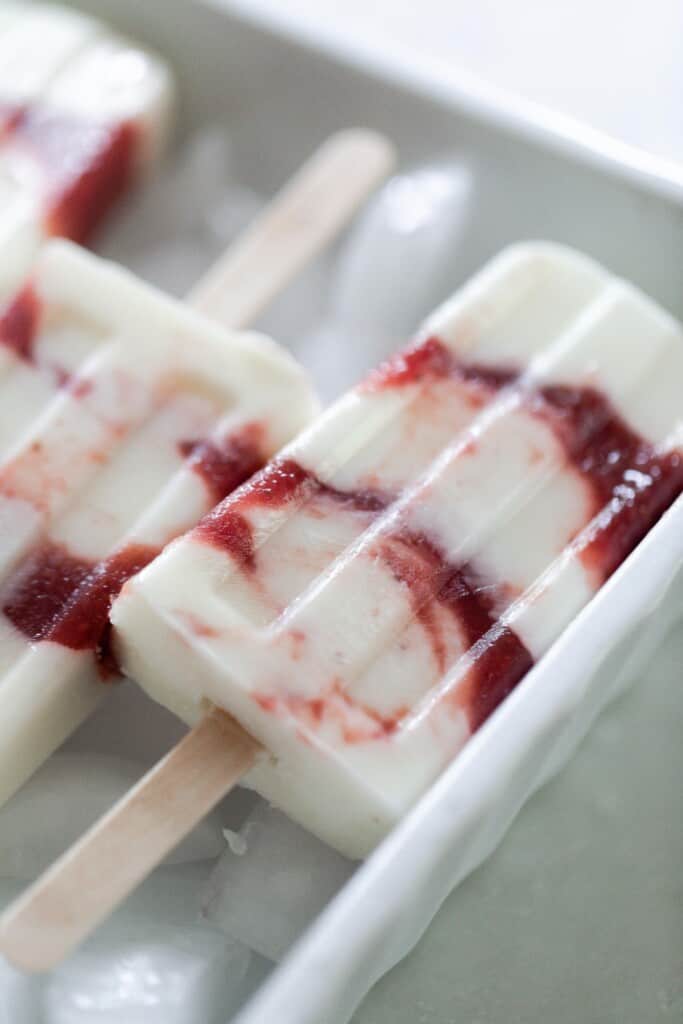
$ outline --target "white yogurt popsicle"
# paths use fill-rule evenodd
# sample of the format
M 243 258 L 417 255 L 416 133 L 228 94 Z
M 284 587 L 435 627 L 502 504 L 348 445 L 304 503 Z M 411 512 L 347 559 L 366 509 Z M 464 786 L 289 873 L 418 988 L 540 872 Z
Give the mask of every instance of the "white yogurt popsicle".
M 3 4 L 0 8 L 0 238 L 9 219 L 14 225 L 13 206 L 1 182 L 10 182 L 33 212 L 23 236 L 26 245 L 40 235 L 60 235 L 82 242 L 90 239 L 107 214 L 143 169 L 159 156 L 167 140 L 173 103 L 173 83 L 168 67 L 157 57 L 118 36 L 96 20 L 63 8 L 37 4 Z
M 190 527 L 219 500 L 247 478 L 309 420 L 316 406 L 305 374 L 284 351 L 260 335 L 230 333 L 111 265 L 65 241 L 46 242 L 20 289 L 0 297 L 0 690 L 7 705 L 0 724 L 0 800 L 5 799 L 104 696 L 117 671 L 108 649 L 107 616 L 110 600 L 125 578 L 151 560 L 170 539 Z
M 338 403 L 261 473 L 125 585 L 112 610 L 115 650 L 122 665 L 151 695 L 194 725 L 212 704 L 227 711 L 267 749 L 246 781 L 296 820 L 351 857 L 363 856 L 414 803 L 683 490 L 683 333 L 679 324 L 638 291 L 573 251 L 540 242 L 507 249 L 430 319 L 412 347 L 394 357 Z

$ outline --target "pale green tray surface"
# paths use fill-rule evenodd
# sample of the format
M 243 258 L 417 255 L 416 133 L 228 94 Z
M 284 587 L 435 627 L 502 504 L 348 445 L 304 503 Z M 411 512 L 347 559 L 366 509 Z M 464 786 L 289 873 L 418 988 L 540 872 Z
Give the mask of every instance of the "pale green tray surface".
M 354 1019 L 354 1024 L 658 1024 L 683 1021 L 683 631 L 679 628 L 668 637 L 648 675 L 603 715 L 568 767 L 527 805 L 493 857 L 450 897 L 413 954 L 376 986 Z

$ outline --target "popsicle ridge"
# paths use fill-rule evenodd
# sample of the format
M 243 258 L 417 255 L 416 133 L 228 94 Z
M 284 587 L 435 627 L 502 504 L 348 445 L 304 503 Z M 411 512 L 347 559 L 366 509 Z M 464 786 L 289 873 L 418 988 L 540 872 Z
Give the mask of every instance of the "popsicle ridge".
M 592 389 L 556 385 L 523 392 L 523 406 L 549 426 L 562 444 L 567 465 L 572 465 L 585 484 L 595 515 L 612 502 L 611 512 L 590 528 L 591 540 L 578 547 L 580 557 L 597 573 L 601 582 L 608 577 L 680 492 L 683 485 L 679 452 L 656 455 L 653 446 L 633 433 L 613 410 L 606 396 Z M 449 670 L 447 633 L 454 628 L 435 610 L 435 604 L 448 608 L 469 649 L 482 647 L 469 668 L 469 678 L 457 706 L 465 708 L 472 731 L 480 726 L 534 663 L 531 654 L 509 626 L 499 629 L 496 607 L 505 609 L 518 594 L 504 580 L 483 579 L 473 563 L 452 564 L 426 535 L 393 524 L 369 553 L 385 562 L 396 579 L 410 591 L 413 613 L 427 634 L 439 672 Z M 227 550 L 249 573 L 258 573 L 257 549 L 245 509 L 255 506 L 285 507 L 289 516 L 306 501 L 327 499 L 377 517 L 395 500 L 365 491 L 342 491 L 323 483 L 291 458 L 273 464 L 230 503 L 213 511 L 194 531 L 195 536 Z M 509 387 L 520 375 L 504 368 L 480 368 L 461 363 L 434 337 L 406 351 L 378 370 L 360 390 L 411 384 L 433 376 L 453 375 L 477 388 Z M 253 697 L 262 707 L 281 712 L 285 707 L 321 722 L 331 701 L 322 698 L 303 703 L 295 694 L 290 700 L 258 691 Z M 369 714 L 346 693 L 339 705 L 340 683 L 337 679 L 329 691 L 335 699 L 330 714 L 339 723 L 343 712 Z M 343 724 L 345 742 L 361 742 L 369 734 L 347 724 Z M 371 717 L 374 726 L 378 721 L 384 734 L 395 731 L 397 718 Z M 628 483 L 637 473 L 638 487 Z M 337 558 L 349 557 L 346 549 Z M 402 710 L 400 720 L 410 717 Z
M 372 373 L 271 464 L 126 586 L 112 609 L 116 645 L 125 669 L 149 687 L 151 693 L 192 722 L 206 700 L 231 711 L 273 756 L 248 777 L 261 793 L 352 856 L 367 850 L 479 728 L 683 489 L 680 449 L 669 442 L 680 418 L 679 402 L 662 367 L 683 368 L 680 328 L 633 290 L 567 250 L 532 244 L 506 252 L 428 323 L 416 342 Z M 156 674 L 149 646 L 173 651 L 163 673 Z M 655 379 L 663 397 L 655 413 L 641 382 Z M 186 580 L 192 579 L 192 607 L 186 599 Z M 337 809 L 329 815 L 317 793 Z M 310 790 L 304 779 L 325 779 Z
M 130 274 L 62 242 L 49 242 L 26 264 L 24 240 L 7 235 L 3 242 L 18 264 L 0 280 L 0 671 L 6 712 L 1 726 L 0 800 L 8 796 L 112 689 L 99 684 L 117 678 L 106 613 L 121 584 L 267 461 L 318 409 L 306 374 L 285 351 L 262 335 L 231 332 L 229 324 L 245 324 L 336 234 L 393 163 L 393 147 L 378 134 L 350 130 L 330 138 L 256 220 L 247 235 L 199 283 L 187 307 L 138 282 Z M 144 54 L 103 38 L 78 62 L 77 75 L 67 69 L 54 87 L 81 114 L 139 109 L 140 95 L 121 71 L 134 65 L 134 83 L 145 80 L 155 98 L 160 81 Z M 115 101 L 100 90 L 102 65 L 111 72 L 118 89 Z M 86 66 L 94 91 L 86 96 L 76 90 Z M 249 287 L 248 309 L 241 300 L 242 289 Z M 0 56 L 6 40 L 0 23 Z M 306 210 L 303 223 L 291 212 Z
M 140 380 L 118 376 L 114 390 L 133 390 L 128 417 L 120 418 L 117 401 L 103 400 L 102 387 L 116 378 L 116 364 L 105 358 L 93 366 L 89 356 L 84 367 L 68 368 L 81 385 L 66 392 L 55 386 L 53 401 L 41 413 L 41 426 L 27 435 L 0 464 L 0 502 L 24 502 L 35 509 L 38 518 L 30 539 L 25 537 L 12 567 L 0 586 L 3 615 L 31 642 L 50 641 L 77 650 L 94 650 L 112 667 L 108 652 L 102 649 L 110 601 L 125 580 L 149 562 L 184 525 L 183 521 L 158 530 L 154 543 L 141 543 L 133 538 L 108 555 L 109 541 L 134 528 L 136 504 L 117 524 L 98 494 L 117 460 L 127 460 L 131 469 L 143 470 L 143 457 L 162 443 L 169 449 L 164 466 L 172 481 L 157 480 L 159 486 L 173 486 L 173 472 L 182 475 L 185 490 L 191 489 L 192 505 L 203 504 L 205 509 L 231 492 L 265 463 L 272 443 L 265 425 L 256 418 L 226 431 L 211 402 L 168 403 L 164 389 L 151 384 L 147 398 Z M 18 358 L 40 372 L 34 345 L 38 336 L 39 300 L 33 287 L 24 287 L 0 321 L 0 336 Z M 83 524 L 90 519 L 108 518 L 106 542 L 102 544 L 103 559 L 82 554 L 65 541 L 61 524 L 78 514 Z M 99 497 L 96 504 L 75 509 L 71 506 L 79 484 L 86 487 L 86 498 Z M 184 436 L 194 428 L 204 429 L 206 438 Z M 117 419 L 109 421 L 109 410 L 117 405 Z
M 0 324 L 0 618 L 2 688 L 7 697 L 18 688 L 38 694 L 41 701 L 56 700 L 58 675 L 64 700 L 87 712 L 100 697 L 96 681 L 114 682 L 120 677 L 109 643 L 108 609 L 124 581 L 154 558 L 166 544 L 263 465 L 298 421 L 308 418 L 311 400 L 303 374 L 283 355 L 256 337 L 227 339 L 224 332 L 110 265 L 99 263 L 64 242 L 48 243 L 31 269 L 28 282 L 6 298 Z M 286 386 L 294 404 L 276 414 L 271 407 L 273 395 Z M 36 708 L 34 730 L 46 735 L 42 708 Z M 145 324 L 145 347 L 137 341 L 137 324 Z M 5 740 L 9 758 L 13 741 L 9 733 Z M 14 784 L 13 770 L 6 773 L 8 787 Z M 55 714 L 55 733 L 63 727 Z M 59 656 L 59 671 L 49 664 Z

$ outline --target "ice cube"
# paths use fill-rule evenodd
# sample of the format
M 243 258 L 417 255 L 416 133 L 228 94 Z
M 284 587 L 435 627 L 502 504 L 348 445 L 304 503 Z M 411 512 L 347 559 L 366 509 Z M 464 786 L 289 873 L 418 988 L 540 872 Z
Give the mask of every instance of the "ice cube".
M 211 865 L 194 863 L 161 868 L 154 872 L 84 946 L 51 974 L 40 978 L 25 976 L 0 960 L 0 1024 L 171 1024 L 224 1024 L 259 984 L 270 965 L 218 929 L 200 920 L 200 899 Z M 0 906 L 5 906 L 21 892 L 19 883 L 2 879 L 0 883 Z
M 204 1024 L 227 1020 L 244 999 L 244 986 L 251 956 L 250 951 L 217 930 L 201 927 L 169 929 L 147 924 L 129 925 L 117 938 L 100 934 L 53 974 L 46 984 L 45 1017 L 47 1024 Z
M 203 900 L 204 917 L 268 959 L 278 961 L 352 874 L 355 865 L 290 820 L 276 809 L 261 800 L 240 831 L 246 851 L 238 855 L 228 847 L 213 872 L 206 887 Z
M 203 892 L 215 861 L 203 861 L 161 866 L 130 894 L 116 915 L 105 924 L 103 935 L 112 934 L 109 930 L 112 921 L 113 934 L 117 934 L 117 922 L 120 918 L 125 924 L 129 916 L 136 920 L 142 920 L 172 929 L 195 924 L 200 920 Z
M 259 330 L 276 338 L 299 355 L 304 347 L 308 348 L 305 338 L 324 320 L 329 302 L 329 291 L 330 279 L 333 262 L 329 254 L 315 260 L 300 272 L 280 296 L 275 299 L 258 321 L 257 326 Z
M 332 296 L 330 315 L 332 320 L 349 327 L 355 325 L 361 330 L 394 337 L 395 342 L 409 337 L 419 323 L 444 296 L 453 290 L 462 276 L 462 254 L 471 219 L 473 178 L 470 168 L 460 162 L 426 165 L 396 176 L 389 181 L 370 204 L 350 235 L 340 259 Z
M 241 991 L 241 998 L 244 1003 L 251 998 L 266 981 L 276 965 L 274 962 L 252 951 L 249 965 Z M 223 1018 L 220 1023 L 223 1024 Z
M 97 819 L 136 782 L 145 769 L 137 762 L 105 755 L 91 754 L 59 753 L 50 758 L 12 799 L 0 811 L 0 876 L 14 878 L 31 879 L 44 870 Z M 167 863 L 181 863 L 189 861 L 204 861 L 218 856 L 225 847 L 220 818 L 215 814 L 205 819 L 168 857 Z
M 68 740 L 63 749 L 68 752 L 100 753 L 130 759 L 150 768 L 175 745 L 186 731 L 186 727 L 178 718 L 149 697 L 131 680 L 113 687 L 108 697 Z
M 203 206 L 201 218 L 201 222 L 215 239 L 215 243 L 221 248 L 225 247 L 243 231 L 247 228 L 264 204 L 264 198 L 249 188 L 231 180 L 227 186 L 224 180 L 221 191 L 213 208 Z
M 328 319 L 308 335 L 297 354 L 311 373 L 317 390 L 323 402 L 330 403 L 351 387 L 372 367 L 381 362 L 396 349 L 396 337 L 385 334 L 380 330 L 369 326 L 361 330 Z
M 28 976 L 14 969 L 0 958 L 0 1024 L 43 1024 L 43 980 L 35 976 Z
M 197 132 L 184 143 L 174 160 L 159 169 L 153 181 L 134 195 L 104 236 L 99 247 L 103 255 L 116 259 L 150 282 L 175 295 L 183 295 L 253 217 L 263 203 L 263 199 L 234 178 L 230 141 L 221 128 L 209 127 Z
M 470 230 L 474 176 L 469 168 L 459 162 L 426 165 L 393 177 L 368 205 L 342 248 L 326 288 L 321 281 L 308 303 L 312 311 L 322 295 L 329 295 L 318 320 L 295 351 L 311 371 L 324 401 L 333 400 L 411 336 L 422 320 L 469 272 L 467 236 Z

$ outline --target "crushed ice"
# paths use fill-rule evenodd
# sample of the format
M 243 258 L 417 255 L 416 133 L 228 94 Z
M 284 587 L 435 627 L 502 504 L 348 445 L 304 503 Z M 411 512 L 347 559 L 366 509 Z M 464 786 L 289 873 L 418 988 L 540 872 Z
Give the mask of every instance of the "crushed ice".
M 248 850 L 248 845 L 246 839 L 242 833 L 227 828 L 223 828 L 223 835 L 232 854 L 240 857 L 245 855 Z

